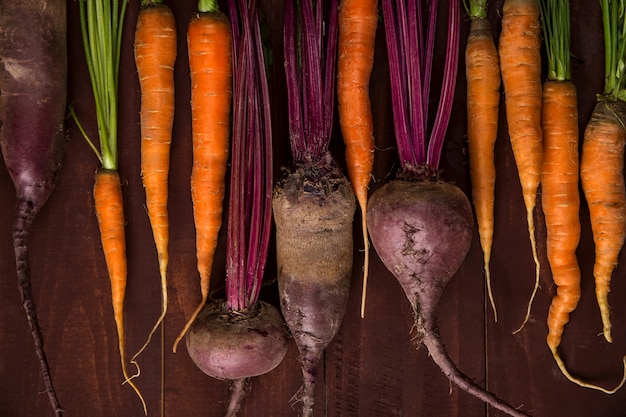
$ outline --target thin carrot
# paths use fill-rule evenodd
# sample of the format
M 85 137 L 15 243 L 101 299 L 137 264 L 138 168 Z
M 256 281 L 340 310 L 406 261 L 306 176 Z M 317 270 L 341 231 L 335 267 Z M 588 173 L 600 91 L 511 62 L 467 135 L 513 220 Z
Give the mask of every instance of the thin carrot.
M 570 61 L 570 15 L 569 0 L 540 0 L 542 23 L 548 61 L 548 78 L 543 87 L 542 121 L 543 135 L 542 188 L 542 204 L 547 232 L 547 255 L 554 282 L 557 287 L 556 294 L 552 300 L 547 320 L 548 328 L 547 343 L 562 373 L 571 381 L 581 386 L 611 393 L 620 388 L 624 380 L 612 391 L 583 381 L 571 375 L 558 351 L 564 329 L 581 296 L 581 273 L 576 254 L 581 232 L 579 214 L 580 198 L 578 189 L 579 175 L 579 147 L 578 112 L 576 88 L 571 80 Z
M 473 204 L 475 209 L 481 246 L 483 251 L 484 269 L 488 294 L 494 314 L 495 321 L 497 321 L 497 312 L 491 286 L 490 261 L 494 230 L 494 216 L 495 182 L 496 174 L 494 148 L 497 137 L 501 80 L 498 53 L 495 46 L 490 24 L 486 14 L 487 0 L 471 0 L 466 8 L 471 21 L 465 54 L 466 62 L 467 93 L 468 141 Z
M 125 230 L 125 222 L 121 184 L 118 171 L 102 168 L 97 172 L 93 191 L 96 214 L 99 226 L 101 241 L 111 285 L 113 311 L 118 334 L 118 344 L 122 370 L 125 380 L 139 395 L 146 413 L 146 405 L 138 389 L 129 376 L 126 365 L 125 354 L 124 305 L 127 281 L 127 268 Z
M 367 209 L 368 191 L 374 160 L 374 148 L 373 125 L 369 92 L 369 83 L 374 60 L 374 50 L 378 16 L 378 0 L 342 0 L 339 7 L 338 29 L 337 94 L 340 126 L 344 140 L 348 175 L 361 210 L 364 251 L 363 282 L 361 316 L 364 317 L 369 261 L 369 241 L 367 229 Z
M 523 322 L 516 332 L 521 330 L 529 318 L 532 304 L 539 285 L 540 263 L 537 255 L 534 219 L 534 209 L 536 205 L 536 196 L 541 176 L 542 141 L 541 114 L 542 95 L 541 72 L 539 8 L 537 0 L 505 0 L 503 7 L 502 27 L 499 44 L 499 54 L 502 80 L 504 88 L 506 115 L 510 140 L 516 162 L 527 214 L 527 221 L 532 253 L 535 264 L 535 283 Z
M 122 31 L 127 1 L 91 0 L 79 0 L 79 7 L 82 39 L 94 98 L 98 128 L 99 150 L 89 137 L 72 109 L 71 113 L 80 131 L 101 162 L 101 167 L 96 175 L 94 189 L 94 203 L 100 229 L 102 245 L 112 290 L 111 295 L 118 339 L 118 345 L 124 382 L 129 384 L 141 400 L 143 411 L 147 416 L 147 408 L 143 396 L 131 379 L 139 375 L 139 366 L 134 376 L 130 377 L 127 370 L 125 354 L 124 306 L 127 277 L 127 265 L 122 191 L 118 171 L 118 82 Z
M 145 344 L 134 357 L 139 355 L 148 344 L 152 336 L 163 320 L 167 311 L 167 279 L 169 231 L 169 225 L 167 205 L 168 201 L 168 178 L 174 114 L 174 65 L 176 58 L 176 26 L 174 16 L 170 8 L 158 0 L 143 1 L 137 22 L 135 36 L 135 59 L 141 91 L 141 173 L 146 196 L 146 204 L 158 257 L 162 296 L 162 306 L 161 313 L 149 335 Z
M 191 72 L 191 96 L 193 155 L 193 163 L 191 185 L 196 235 L 197 266 L 200 277 L 201 301 L 174 343 L 174 353 L 179 342 L 185 334 L 206 302 L 209 294 L 211 270 L 219 231 L 221 227 L 227 163 L 229 147 L 230 119 L 232 96 L 232 35 L 228 18 L 219 11 L 216 0 L 200 0 L 198 7 L 199 11 L 191 21 L 188 30 L 189 63 Z
M 626 237 L 626 197 L 623 173 L 624 161 L 624 142 L 626 135 L 624 124 L 626 120 L 626 89 L 624 79 L 626 75 L 623 63 L 626 58 L 626 49 L 623 42 L 623 33 L 626 28 L 626 17 L 620 11 L 623 6 L 621 2 L 610 0 L 601 0 L 604 31 L 605 57 L 605 82 L 603 94 L 599 95 L 595 108 L 585 130 L 581 160 L 581 182 L 590 213 L 591 227 L 595 245 L 594 275 L 596 288 L 596 298 L 600 309 L 603 326 L 603 333 L 606 340 L 612 343 L 610 314 L 608 300 L 611 278 Z

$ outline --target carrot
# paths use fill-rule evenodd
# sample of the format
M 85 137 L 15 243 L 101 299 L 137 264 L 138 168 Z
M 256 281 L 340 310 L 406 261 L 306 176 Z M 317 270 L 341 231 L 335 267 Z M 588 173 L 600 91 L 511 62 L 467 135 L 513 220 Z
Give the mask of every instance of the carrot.
M 626 197 L 623 173 L 623 157 L 625 133 L 624 124 L 626 113 L 626 89 L 624 85 L 624 70 L 623 63 L 626 56 L 626 51 L 622 45 L 622 32 L 626 27 L 626 17 L 618 12 L 622 4 L 611 0 L 601 0 L 605 43 L 605 82 L 603 94 L 599 96 L 590 120 L 585 129 L 581 159 L 581 182 L 590 214 L 591 227 L 595 245 L 594 275 L 596 288 L 596 298 L 600 309 L 603 326 L 603 333 L 606 340 L 612 343 L 610 314 L 608 299 L 611 277 L 626 237 L 626 222 L 625 213 Z
M 537 255 L 534 220 L 534 209 L 536 205 L 536 195 L 541 176 L 542 141 L 541 118 L 542 90 L 540 77 L 541 73 L 539 7 L 537 0 L 505 0 L 503 7 L 502 26 L 498 50 L 505 96 L 505 105 L 509 136 L 517 167 L 527 214 L 528 230 L 535 267 L 535 285 L 528 303 L 526 315 L 521 325 L 516 332 L 521 330 L 529 318 L 533 300 L 539 285 L 540 264 Z
M 488 294 L 494 314 L 495 321 L 497 321 L 497 311 L 492 292 L 489 266 L 493 241 L 494 223 L 495 180 L 496 176 L 494 149 L 497 136 L 501 80 L 498 56 L 486 11 L 487 0 L 472 0 L 465 6 L 471 22 L 465 53 L 466 61 L 467 95 L 468 141 L 473 204 L 475 209 L 479 235 L 483 254 L 484 270 Z
M 127 265 L 122 192 L 118 170 L 117 136 L 119 68 L 122 30 L 127 1 L 81 0 L 79 6 L 82 40 L 94 97 L 98 127 L 99 151 L 79 121 L 74 109 L 70 108 L 71 113 L 79 129 L 100 161 L 101 166 L 96 175 L 94 187 L 94 203 L 100 230 L 101 240 L 111 286 L 111 293 L 114 317 L 118 338 L 118 346 L 124 380 L 136 393 L 142 403 L 144 414 L 147 414 L 147 407 L 142 395 L 132 379 L 140 374 L 136 361 L 131 362 L 137 367 L 137 374 L 129 376 L 127 369 L 125 355 L 124 304 L 127 279 Z
M 373 124 L 369 94 L 369 82 L 374 60 L 374 49 L 378 15 L 378 0 L 341 0 L 338 21 L 337 95 L 340 126 L 344 140 L 348 175 L 361 210 L 364 251 L 363 282 L 361 316 L 364 317 L 369 258 L 369 242 L 367 228 L 367 207 L 368 191 L 374 160 L 374 147 Z
M 162 296 L 162 306 L 161 313 L 142 348 L 138 351 L 135 357 L 139 355 L 148 344 L 152 336 L 163 320 L 167 311 L 167 281 L 169 226 L 167 206 L 168 198 L 168 179 L 174 110 L 174 65 L 176 58 L 176 28 L 174 16 L 170 8 L 157 0 L 148 0 L 142 2 L 137 22 L 135 36 L 135 59 L 141 90 L 141 168 L 143 184 L 145 189 L 147 210 L 151 225 L 159 262 Z
M 111 285 L 113 311 L 118 334 L 119 351 L 123 375 L 132 388 L 136 391 L 142 401 L 145 412 L 146 406 L 138 389 L 128 375 L 125 358 L 124 304 L 127 281 L 127 267 L 125 233 L 125 223 L 122 192 L 119 174 L 114 170 L 103 168 L 97 172 L 93 191 L 94 195 L 95 209 L 100 231 L 101 241 Z
M 613 390 L 607 390 L 601 387 L 587 383 L 571 375 L 558 351 L 564 329 L 581 296 L 581 274 L 576 255 L 576 250 L 580 239 L 581 229 L 579 214 L 580 198 L 578 189 L 579 175 L 578 113 L 576 88 L 571 80 L 570 61 L 570 14 L 569 1 L 553 0 L 540 0 L 542 23 L 548 61 L 548 79 L 543 86 L 542 121 L 543 135 L 542 188 L 542 203 L 547 233 L 547 255 L 554 282 L 557 287 L 556 294 L 552 300 L 547 319 L 548 328 L 547 343 L 556 362 L 563 374 L 571 381 L 581 386 L 611 393 L 620 388 L 624 381 Z
M 221 227 L 227 163 L 228 158 L 232 93 L 232 52 L 231 47 L 232 37 L 229 19 L 218 10 L 216 1 L 200 0 L 198 6 L 199 11 L 190 22 L 188 29 L 188 45 L 192 87 L 191 94 L 193 155 L 193 165 L 191 177 L 191 186 L 196 234 L 197 267 L 200 277 L 201 300 L 174 343 L 174 351 L 206 302 L 209 294 L 211 270 L 219 231 Z

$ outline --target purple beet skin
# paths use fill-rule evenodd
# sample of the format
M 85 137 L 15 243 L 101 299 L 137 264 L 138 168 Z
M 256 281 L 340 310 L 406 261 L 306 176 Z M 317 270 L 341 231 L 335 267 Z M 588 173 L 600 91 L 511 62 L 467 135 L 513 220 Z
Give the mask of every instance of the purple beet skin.
M 66 0 L 56 0 L 44 2 L 33 0 L 0 1 L 0 148 L 7 168 L 16 190 L 15 217 L 13 227 L 13 237 L 19 290 L 33 339 L 50 405 L 57 417 L 63 413 L 54 390 L 32 294 L 28 249 L 31 226 L 37 215 L 48 199 L 55 185 L 62 163 L 65 140 L 64 127 L 66 104 L 67 69 L 66 30 Z
M 439 335 L 436 312 L 438 303 L 447 284 L 463 262 L 471 244 L 473 225 L 473 217 L 470 204 L 464 193 L 457 186 L 434 180 L 396 180 L 385 185 L 372 194 L 368 204 L 368 228 L 373 245 L 384 264 L 400 283 L 414 310 L 417 332 L 416 343 L 425 343 L 430 356 L 448 378 L 462 389 L 503 412 L 516 417 L 527 416 L 473 382 L 459 370 L 450 358 Z

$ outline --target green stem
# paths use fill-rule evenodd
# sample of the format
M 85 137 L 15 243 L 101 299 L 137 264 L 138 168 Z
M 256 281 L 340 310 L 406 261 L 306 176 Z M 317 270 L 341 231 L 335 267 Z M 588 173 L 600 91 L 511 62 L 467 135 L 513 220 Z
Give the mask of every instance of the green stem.
M 79 0 L 81 31 L 87 64 L 91 81 L 96 111 L 100 151 L 96 153 L 105 169 L 117 170 L 118 162 L 117 132 L 118 128 L 118 94 L 122 31 L 125 13 L 128 0 L 107 0 Z M 86 136 L 83 129 L 80 129 L 90 145 L 95 150 L 93 144 Z
M 626 21 L 625 0 L 600 0 L 602 15 L 604 32 L 605 52 L 605 79 L 604 94 L 609 100 L 619 99 L 626 100 L 626 91 L 624 91 L 624 81 L 626 61 Z
M 486 10 L 487 8 L 487 0 L 468 0 L 463 0 L 463 4 L 467 14 L 471 20 L 480 19 L 487 19 L 487 14 Z
M 542 17 L 541 22 L 546 48 L 546 52 L 548 60 L 548 79 L 559 81 L 571 80 L 570 51 L 570 13 L 569 0 L 540 0 L 539 3 Z
M 219 12 L 219 9 L 217 0 L 199 0 L 198 3 L 198 11 L 200 12 L 204 12 L 215 13 Z

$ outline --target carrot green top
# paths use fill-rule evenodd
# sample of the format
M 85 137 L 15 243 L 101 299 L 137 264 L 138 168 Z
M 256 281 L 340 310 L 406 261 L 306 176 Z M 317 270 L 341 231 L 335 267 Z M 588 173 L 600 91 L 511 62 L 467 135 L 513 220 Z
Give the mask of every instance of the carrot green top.
M 162 4 L 163 2 L 163 0 L 141 0 L 141 6 L 144 7 L 154 5 Z
M 487 4 L 487 0 L 463 0 L 464 7 L 470 19 L 485 19 L 487 16 L 486 10 Z
M 120 5 L 119 0 L 79 0 L 79 8 L 82 39 L 95 102 L 100 147 L 99 151 L 79 123 L 72 109 L 72 114 L 77 123 L 79 129 L 100 160 L 104 169 L 117 170 L 118 163 L 117 144 L 119 67 L 123 21 L 128 0 L 122 0 Z
M 198 3 L 198 11 L 200 12 L 204 12 L 215 13 L 219 11 L 217 0 L 199 0 Z
M 626 92 L 624 89 L 626 62 L 625 63 L 626 49 L 626 14 L 624 11 L 624 5 L 622 0 L 600 0 L 603 21 L 605 48 L 605 78 L 604 95 L 609 99 L 615 99 L 626 100 Z
M 548 79 L 559 81 L 571 80 L 570 61 L 570 9 L 569 0 L 540 0 L 541 20 L 545 43 L 548 62 Z

